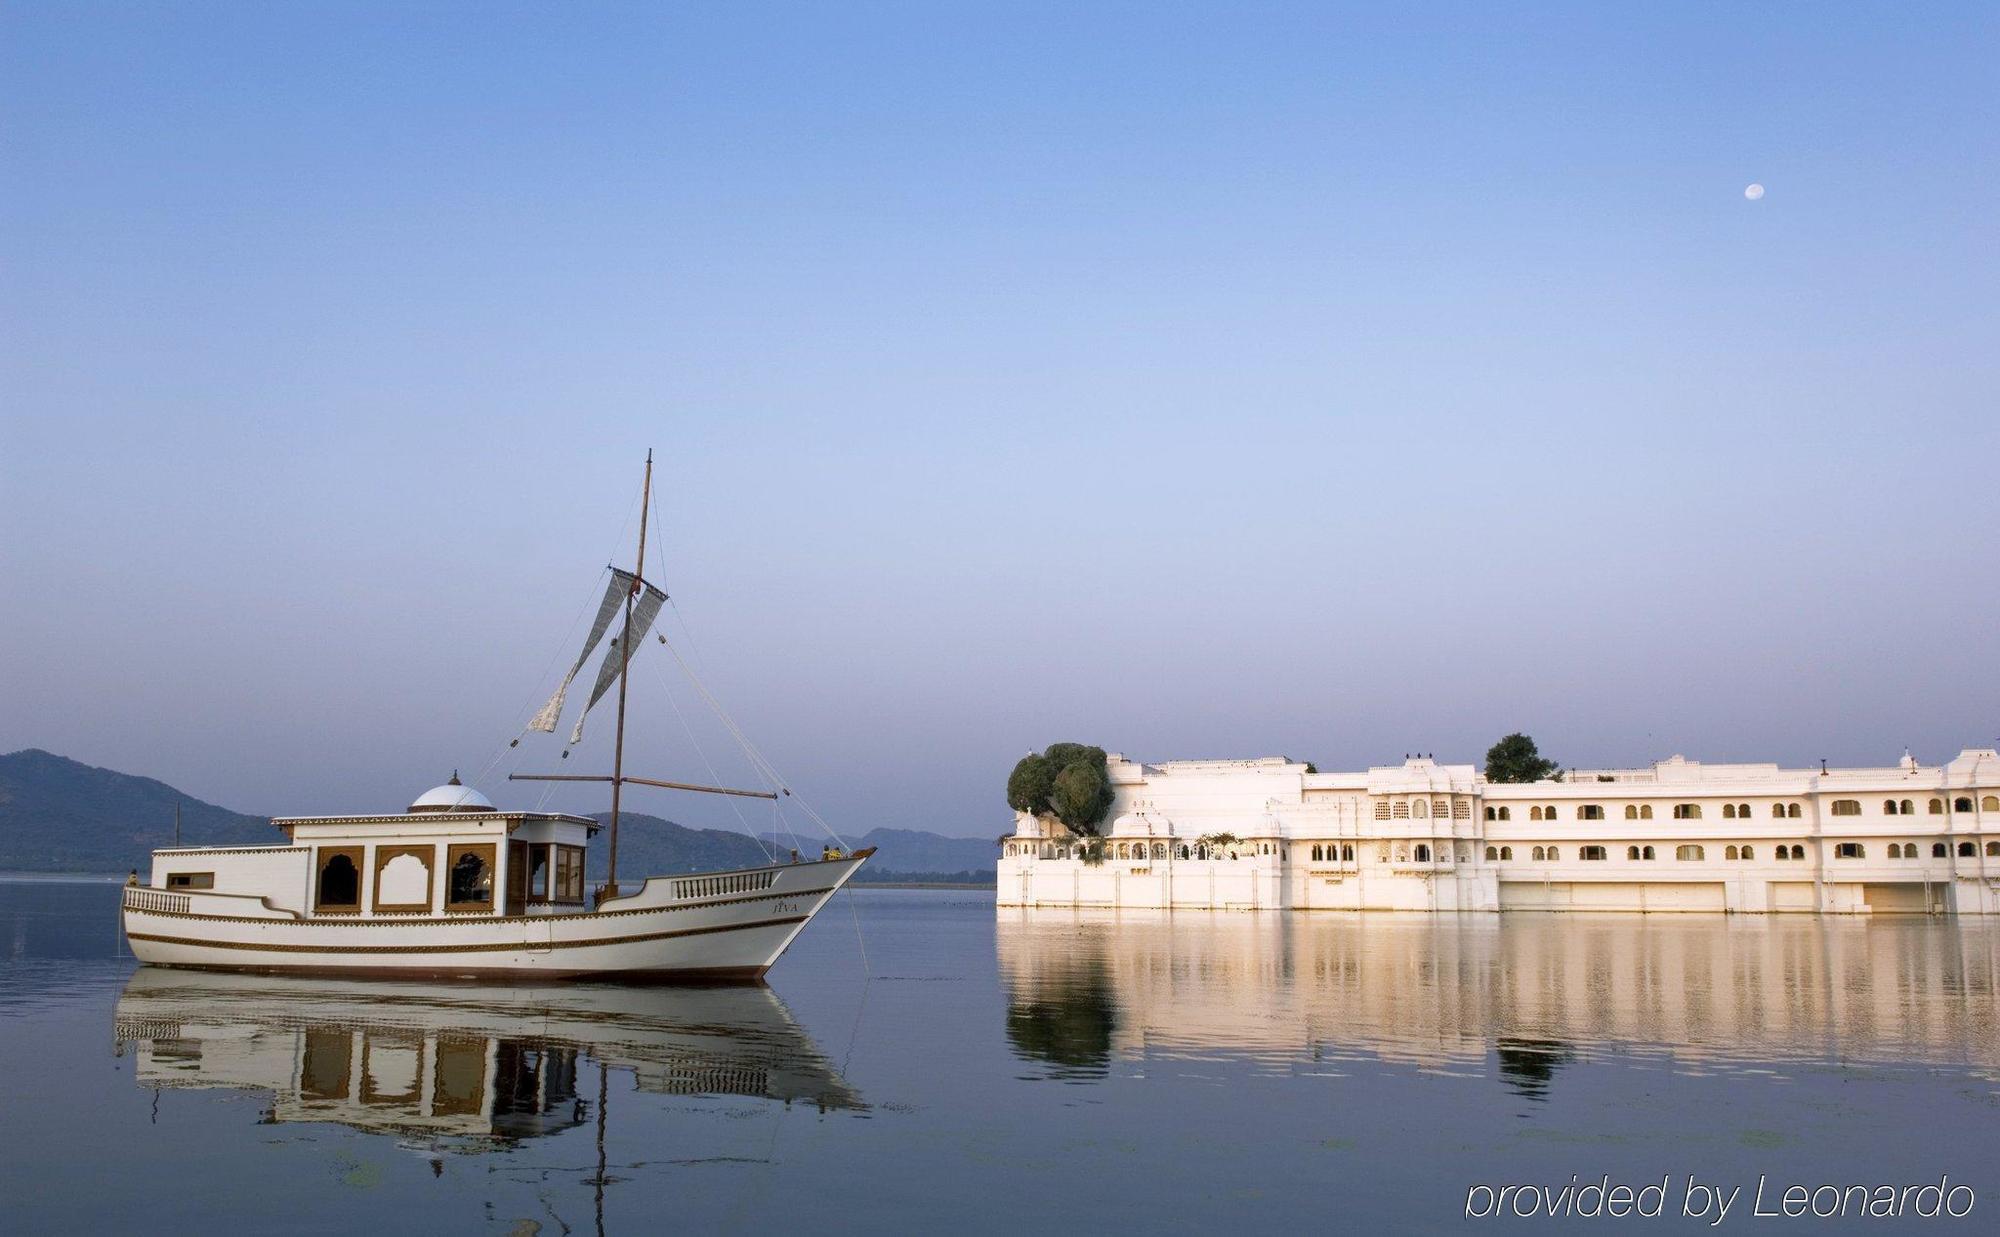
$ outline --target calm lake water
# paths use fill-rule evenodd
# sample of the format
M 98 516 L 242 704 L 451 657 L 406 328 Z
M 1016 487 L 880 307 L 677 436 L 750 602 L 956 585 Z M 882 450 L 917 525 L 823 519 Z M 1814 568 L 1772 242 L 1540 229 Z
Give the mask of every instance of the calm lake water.
M 2000 1232 L 2000 927 L 1971 920 L 1654 917 L 997 914 L 988 892 L 861 890 L 828 907 L 774 971 L 768 987 L 707 990 L 410 985 L 241 978 L 136 968 L 117 936 L 116 885 L 0 882 L 0 1038 L 12 1079 L 0 1104 L 0 1190 L 11 1231 L 637 1233 L 666 1231 L 1184 1231 L 1601 1231 L 1614 1220 L 1465 1219 L 1473 1184 L 1669 1183 L 1659 1230 L 1703 1227 L 1680 1216 L 1687 1178 L 1743 1189 L 1722 1231 L 1817 1231 L 1815 1222 L 1750 1216 L 1759 1175 L 1771 1208 L 1786 1185 L 1967 1183 L 1977 1196 L 1970 1218 L 1864 1225 Z

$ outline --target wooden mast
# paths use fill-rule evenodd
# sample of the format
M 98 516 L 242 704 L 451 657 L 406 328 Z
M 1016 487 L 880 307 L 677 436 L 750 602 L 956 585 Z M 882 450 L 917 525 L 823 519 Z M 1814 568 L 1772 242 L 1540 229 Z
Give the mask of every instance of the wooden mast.
M 623 782 L 622 763 L 630 660 L 631 656 L 633 599 L 643 587 L 644 558 L 650 500 L 650 482 L 653 452 L 649 448 L 645 465 L 637 556 L 633 580 L 625 600 L 625 626 L 620 642 L 620 667 L 611 810 L 609 825 L 608 862 L 606 882 L 599 901 L 618 895 L 617 866 L 621 795 Z

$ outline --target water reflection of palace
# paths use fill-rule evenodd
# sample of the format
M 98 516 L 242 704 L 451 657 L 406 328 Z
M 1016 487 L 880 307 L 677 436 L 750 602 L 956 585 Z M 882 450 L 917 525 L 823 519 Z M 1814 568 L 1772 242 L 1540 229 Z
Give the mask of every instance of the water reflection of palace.
M 595 1100 L 578 1095 L 579 1063 L 631 1071 L 639 1090 L 672 1095 L 735 1095 L 815 1104 L 823 1109 L 862 1107 L 859 1099 L 767 987 L 689 989 L 570 987 L 557 992 L 524 988 L 319 980 L 140 968 L 128 982 L 115 1010 L 118 1050 L 133 1052 L 139 1085 L 166 1088 L 238 1088 L 270 1092 L 269 1121 L 333 1122 L 372 1132 L 419 1139 L 439 1149 L 472 1150 L 557 1132 L 585 1121 Z
M 1002 909 L 997 924 L 999 966 L 1008 997 L 1007 1034 L 1017 1053 L 1069 1073 L 1102 1071 L 1112 1060 L 1173 1055 L 1255 1057 L 1282 1064 L 1353 1053 L 1422 1065 L 1475 1064 L 1492 1056 L 1511 1085 L 1532 1095 L 1565 1060 L 1595 1050 L 1659 1051 L 1689 1063 L 1810 1058 L 1945 1063 L 2000 1070 L 2000 929 L 1974 920 L 1902 919 L 1884 921 L 1551 915 L 1385 915 L 1265 916 Z

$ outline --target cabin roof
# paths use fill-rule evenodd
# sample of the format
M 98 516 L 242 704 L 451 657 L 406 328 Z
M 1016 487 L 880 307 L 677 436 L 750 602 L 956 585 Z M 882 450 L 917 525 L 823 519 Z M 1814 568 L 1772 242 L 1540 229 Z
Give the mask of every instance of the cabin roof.
M 603 826 L 592 818 L 563 813 L 516 811 L 486 811 L 472 812 L 439 810 L 435 811 L 411 811 L 387 814 L 289 816 L 272 818 L 272 825 L 286 829 L 299 825 L 393 825 L 407 828 L 413 824 L 436 823 L 442 825 L 474 821 L 506 821 L 511 822 L 544 821 L 566 823 L 584 826 L 593 833 Z

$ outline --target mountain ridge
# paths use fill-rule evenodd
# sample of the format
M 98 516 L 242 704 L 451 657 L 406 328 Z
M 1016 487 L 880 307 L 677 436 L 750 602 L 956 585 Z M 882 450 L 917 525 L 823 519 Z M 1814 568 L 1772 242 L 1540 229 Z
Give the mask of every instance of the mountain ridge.
M 241 813 L 196 799 L 157 779 L 90 765 L 35 747 L 0 755 L 0 868 L 41 872 L 118 872 L 149 867 L 149 851 L 173 844 L 173 816 L 179 804 L 183 845 L 282 845 L 286 839 L 265 817 Z M 696 828 L 645 813 L 624 812 L 621 819 L 620 866 L 626 877 L 760 865 L 808 846 L 724 830 Z M 921 831 L 878 828 L 849 841 L 857 848 L 875 845 L 879 856 L 860 876 L 871 880 L 918 879 L 972 884 L 993 879 L 993 845 L 976 839 L 956 839 Z M 606 870 L 607 831 L 601 829 L 590 843 L 587 865 L 591 881 L 601 880 Z M 805 858 L 817 858 L 817 843 L 812 843 Z

